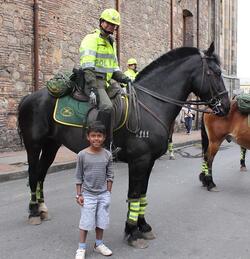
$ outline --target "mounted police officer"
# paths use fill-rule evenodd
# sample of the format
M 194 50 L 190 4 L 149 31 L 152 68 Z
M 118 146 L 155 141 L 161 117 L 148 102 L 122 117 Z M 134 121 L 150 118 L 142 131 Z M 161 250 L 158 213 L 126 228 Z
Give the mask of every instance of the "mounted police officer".
M 126 75 L 133 81 L 134 81 L 138 73 L 137 68 L 137 62 L 135 58 L 130 58 L 129 60 L 128 58 L 127 65 L 127 70 L 123 73 Z
M 112 141 L 111 115 L 112 111 L 112 104 L 105 90 L 110 86 L 110 80 L 113 79 L 121 83 L 127 84 L 132 81 L 130 78 L 123 74 L 120 70 L 117 59 L 115 42 L 112 36 L 113 32 L 120 26 L 120 14 L 114 9 L 107 9 L 102 12 L 100 18 L 99 29 L 94 30 L 94 31 L 86 36 L 82 41 L 79 49 L 80 53 L 80 65 L 84 72 L 85 86 L 85 92 L 89 95 L 91 104 L 99 108 L 98 120 L 102 121 L 105 125 L 107 130 L 106 142 L 105 143 L 107 148 L 109 148 Z

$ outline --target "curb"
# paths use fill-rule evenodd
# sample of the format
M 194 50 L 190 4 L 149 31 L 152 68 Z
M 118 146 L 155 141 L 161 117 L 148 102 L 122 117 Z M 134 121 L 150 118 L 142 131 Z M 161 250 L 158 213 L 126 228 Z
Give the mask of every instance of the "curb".
M 6 173 L 0 174 L 0 183 L 19 179 L 28 178 L 28 169 L 24 169 L 24 170 L 17 171 Z M 64 163 L 53 165 L 50 167 L 47 174 L 49 174 L 57 172 L 63 170 L 71 169 L 76 167 L 76 162 L 67 162 L 69 163 Z M 182 148 L 186 146 L 190 146 L 199 143 L 201 143 L 201 140 L 192 140 L 182 143 L 178 143 L 174 144 L 174 148 L 177 149 Z
M 5 182 L 15 180 L 26 178 L 28 178 L 28 170 L 26 169 L 24 170 L 23 170 L 12 172 L 0 174 L 0 183 L 3 182 Z M 65 170 L 74 168 L 76 166 L 76 162 L 67 162 L 69 163 L 64 163 L 53 165 L 50 167 L 47 173 L 48 174 L 54 173 L 63 170 Z

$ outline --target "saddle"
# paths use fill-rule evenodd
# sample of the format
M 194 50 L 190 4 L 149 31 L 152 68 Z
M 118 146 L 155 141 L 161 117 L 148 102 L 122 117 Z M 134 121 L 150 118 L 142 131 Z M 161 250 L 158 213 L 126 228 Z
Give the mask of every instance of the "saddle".
M 73 74 L 69 77 L 70 76 L 64 77 L 62 81 L 60 77 L 53 78 L 56 80 L 50 80 L 50 86 L 57 85 L 56 89 L 68 89 L 64 92 L 60 91 L 60 95 L 55 95 L 56 90 L 53 93 L 50 91 L 51 87 L 49 88 L 47 83 L 47 87 L 50 94 L 57 98 L 54 114 L 53 116 L 55 121 L 65 125 L 79 127 L 83 127 L 89 122 L 97 119 L 98 111 L 97 109 L 90 106 L 88 102 L 89 100 L 89 96 L 85 94 L 84 90 L 81 86 L 85 84 L 84 77 L 84 70 L 73 69 Z M 107 93 L 113 105 L 112 118 L 112 124 L 115 130 L 119 129 L 127 123 L 129 125 L 137 125 L 138 118 L 136 118 L 136 114 L 138 114 L 138 110 L 133 113 L 134 109 L 138 109 L 137 105 L 136 107 L 129 107 L 128 95 L 124 94 L 124 93 L 121 87 L 118 83 L 114 82 L 107 90 Z
M 75 99 L 70 95 L 59 98 L 57 98 L 55 108 L 53 114 L 53 119 L 57 122 L 64 125 L 68 126 L 79 127 L 83 128 L 90 122 L 96 120 L 98 115 L 98 109 L 94 108 L 90 105 L 88 101 L 80 101 Z M 135 126 L 137 124 L 137 120 L 136 116 L 137 112 L 135 112 L 133 106 L 129 106 L 129 97 L 123 93 L 119 85 L 118 87 L 113 86 L 107 91 L 113 105 L 112 118 L 112 124 L 115 131 L 121 128 L 126 124 Z

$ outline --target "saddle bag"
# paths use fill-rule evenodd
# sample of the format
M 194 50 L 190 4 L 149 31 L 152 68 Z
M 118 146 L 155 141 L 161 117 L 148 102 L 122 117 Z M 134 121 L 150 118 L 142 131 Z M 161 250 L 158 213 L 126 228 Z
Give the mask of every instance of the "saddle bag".
M 70 79 L 71 75 L 71 73 L 70 72 L 66 72 L 64 73 L 60 73 L 56 74 L 53 78 L 46 82 L 46 86 L 50 94 L 54 97 L 59 98 L 64 96 L 67 95 L 72 92 L 75 87 L 75 82 L 74 82 Z
M 250 113 L 250 94 L 241 94 L 236 97 L 236 98 L 238 106 L 239 111 L 243 113 L 248 114 Z

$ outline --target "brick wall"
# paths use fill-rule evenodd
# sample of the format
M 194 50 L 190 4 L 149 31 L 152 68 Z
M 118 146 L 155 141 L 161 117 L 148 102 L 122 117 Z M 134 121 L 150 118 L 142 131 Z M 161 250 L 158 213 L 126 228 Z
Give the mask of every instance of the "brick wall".
M 16 131 L 16 114 L 18 102 L 22 96 L 31 90 L 32 86 L 32 42 L 33 38 L 32 31 L 32 6 L 29 1 L 19 0 L 12 1 L 0 1 L 0 83 L 1 87 L 0 96 L 0 148 L 10 148 L 16 145 L 18 142 Z
M 1 86 L 0 97 L 0 150 L 11 149 L 17 146 L 19 142 L 16 130 L 16 119 L 17 107 L 21 97 L 33 91 L 34 80 L 33 69 L 33 1 L 27 0 L 0 0 L 0 82 Z M 40 41 L 39 54 L 40 66 L 39 81 L 40 87 L 57 72 L 69 70 L 78 65 L 78 49 L 82 38 L 99 25 L 98 20 L 101 12 L 106 8 L 115 7 L 117 1 L 105 0 L 39 0 L 39 33 Z M 122 23 L 120 27 L 120 64 L 122 69 L 126 69 L 126 62 L 129 57 L 134 57 L 138 60 L 139 70 L 170 49 L 170 0 L 140 0 L 136 1 L 130 0 L 120 0 L 120 10 L 122 17 Z M 192 14 L 193 28 L 192 34 L 194 46 L 197 46 L 197 0 L 173 0 L 173 44 L 175 48 L 183 45 L 183 10 L 187 10 Z M 199 48 L 206 48 L 210 43 L 211 35 L 209 35 L 211 23 L 208 21 L 215 18 L 210 14 L 210 1 L 200 0 Z M 232 59 L 233 64 L 237 62 Z

